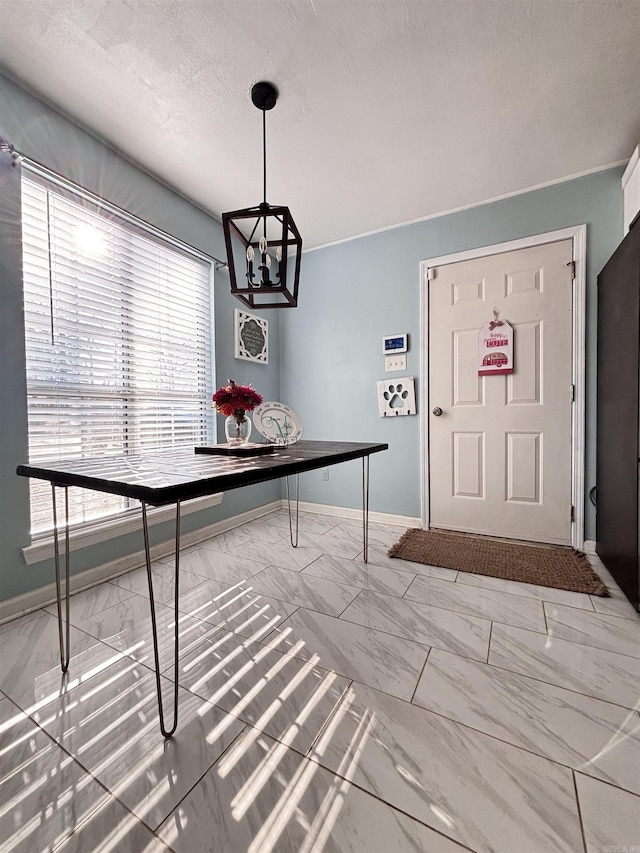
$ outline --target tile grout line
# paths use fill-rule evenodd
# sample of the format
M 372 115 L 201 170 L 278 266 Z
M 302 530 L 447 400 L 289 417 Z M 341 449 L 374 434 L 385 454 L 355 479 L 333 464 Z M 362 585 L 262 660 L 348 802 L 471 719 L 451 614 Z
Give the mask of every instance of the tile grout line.
M 586 618 L 591 619 L 598 618 L 627 621 L 637 622 L 640 627 L 640 613 L 637 614 L 637 620 L 632 616 L 626 616 L 613 613 L 608 613 L 595 610 L 591 611 L 584 608 L 571 608 L 572 610 L 576 610 L 584 614 L 588 614 Z M 568 605 L 560 604 L 556 602 L 550 602 L 544 601 L 543 604 L 552 607 L 568 607 Z
M 334 618 L 341 619 L 342 616 L 346 611 L 362 594 L 367 591 L 364 589 L 360 589 L 354 597 L 340 612 L 340 613 L 333 617 Z M 349 622 L 349 620 L 344 620 L 342 621 L 347 622 L 350 624 L 354 624 Z M 330 614 L 323 614 L 326 615 L 332 615 Z
M 368 630 L 387 635 L 407 643 L 425 648 L 431 648 L 432 646 L 442 651 L 450 651 L 449 649 L 441 648 L 432 644 L 411 639 L 398 635 L 394 634 L 391 632 L 361 624 L 347 619 L 342 619 L 342 616 L 336 616 L 322 612 L 306 606 L 301 605 L 296 609 L 301 610 L 305 610 L 311 613 L 333 619 L 337 619 L 344 623 Z M 478 662 L 483 662 L 476 658 L 471 658 L 466 655 L 460 655 L 458 656 Z M 353 603 L 352 601 L 342 612 L 343 614 Z M 366 592 L 366 590 L 361 590 L 360 593 Z M 293 653 L 287 652 L 288 655 Z M 291 656 L 297 657 L 295 654 Z M 301 658 L 302 660 L 306 660 L 305 658 Z M 291 616 L 295 614 L 290 614 Z
M 542 678 L 516 671 L 506 666 L 502 666 L 493 662 L 487 661 L 487 665 L 504 671 L 523 678 L 527 678 L 554 688 L 568 691 L 592 700 L 600 701 L 624 710 L 629 712 L 635 709 L 622 704 L 587 693 L 577 689 L 546 680 Z
M 575 797 L 577 809 L 578 817 L 582 840 L 584 851 L 584 853 L 588 853 L 586 838 L 578 790 L 577 785 L 577 779 L 575 770 L 572 769 L 572 779 L 574 787 Z
M 633 714 L 637 712 L 640 717 L 640 709 L 632 708 L 628 706 L 584 692 L 531 675 L 513 670 L 490 661 L 483 661 L 453 652 L 447 649 L 443 649 L 434 646 L 435 650 L 441 652 L 459 657 L 463 660 L 468 660 L 475 664 L 483 666 L 488 666 L 492 668 L 515 676 L 519 678 L 534 681 L 538 683 L 544 684 L 555 689 L 564 691 L 581 696 L 596 702 L 601 702 L 605 704 L 624 711 L 628 714 Z
M 637 623 L 640 619 L 640 611 L 636 612 L 635 611 L 630 614 L 625 614 L 613 613 L 596 609 L 593 612 L 589 611 L 583 611 L 598 616 L 609 616 L 614 617 L 618 619 L 629 621 Z M 632 606 L 629 602 L 629 605 L 632 609 Z
M 557 641 L 565 642 L 584 649 L 590 649 L 595 650 L 609 654 L 614 654 L 632 660 L 640 660 L 640 655 L 634 655 L 624 652 L 611 650 L 598 645 L 590 645 L 585 642 L 581 642 L 577 640 L 572 640 L 557 635 L 546 635 L 533 629 L 510 625 L 495 620 L 498 624 L 518 630 L 528 631 L 539 636 L 551 636 Z M 638 626 L 640 629 L 640 622 Z
M 489 665 L 489 660 L 491 648 L 492 635 L 494 623 L 491 619 L 489 630 L 489 637 L 487 647 L 486 664 Z
M 344 621 L 354 625 L 388 635 L 406 642 L 424 646 L 432 646 L 436 648 L 440 648 L 443 651 L 450 651 L 450 649 L 438 646 L 433 642 L 425 642 L 413 639 L 394 633 L 390 631 L 362 624 L 345 618 Z M 434 608 L 446 612 L 451 613 L 457 616 L 462 616 L 467 614 L 460 614 L 454 611 L 446 611 L 442 608 Z M 469 617 L 471 618 L 478 619 L 482 621 L 491 623 L 491 621 L 485 617 Z M 471 657 L 468 655 L 459 655 L 462 657 Z M 545 636 L 537 632 L 533 632 L 541 636 Z M 476 658 L 470 658 L 474 660 L 479 660 Z M 366 592 L 366 590 L 362 590 L 361 592 Z M 397 601 L 401 599 L 393 599 Z M 322 614 L 326 616 L 330 614 Z
M 635 792 L 616 784 L 608 780 L 598 778 L 595 780 L 615 790 L 620 791 L 638 799 L 640 804 L 640 793 L 635 793 Z M 574 769 L 573 772 L 575 774 L 577 783 L 577 777 L 582 776 L 588 779 L 592 779 L 596 778 L 587 773 L 583 770 L 578 769 Z
M 526 591 L 520 590 L 512 591 L 500 589 L 489 586 L 479 585 L 460 580 L 459 577 L 466 574 L 472 577 L 494 577 L 487 575 L 477 575 L 473 573 L 466 573 L 461 570 L 458 573 L 458 577 L 455 582 L 462 588 L 478 589 L 489 592 L 497 592 L 509 595 L 515 595 L 535 601 L 544 602 L 560 606 L 571 607 L 572 609 L 591 614 L 598 611 L 594 609 L 591 594 L 578 592 L 573 590 L 564 590 L 560 588 L 550 587 L 547 589 L 554 589 L 561 593 L 567 593 L 567 595 L 586 595 L 590 602 L 591 608 L 583 607 L 573 604 L 567 601 L 551 601 L 544 597 L 543 592 L 538 596 L 528 595 Z M 543 590 L 547 588 L 534 584 L 529 584 Z M 512 582 L 501 578 L 495 578 L 499 580 L 503 580 L 507 583 Z M 513 583 L 525 583 L 519 582 L 513 581 Z
M 400 598 L 402 600 L 412 600 L 407 598 L 407 594 L 413 585 L 419 575 L 415 574 L 412 580 L 407 587 L 403 594 Z
M 383 595 L 389 598 L 393 601 L 418 606 L 448 613 L 458 616 L 481 620 L 487 622 L 493 621 L 505 626 L 522 630 L 526 630 L 536 634 L 544 636 L 546 632 L 529 627 L 525 627 L 502 621 L 494 616 L 489 616 L 485 614 L 471 613 L 438 604 L 433 603 L 410 598 L 404 594 L 400 597 L 363 588 L 362 592 L 378 595 Z M 536 599 L 527 599 L 535 603 Z M 385 633 L 394 633 L 388 631 Z
M 408 704 L 414 704 L 415 695 L 419 685 L 424 673 L 431 651 L 432 647 L 428 647 L 427 653 L 422 667 L 417 679 L 416 684 Z M 421 707 L 420 705 L 416 707 Z

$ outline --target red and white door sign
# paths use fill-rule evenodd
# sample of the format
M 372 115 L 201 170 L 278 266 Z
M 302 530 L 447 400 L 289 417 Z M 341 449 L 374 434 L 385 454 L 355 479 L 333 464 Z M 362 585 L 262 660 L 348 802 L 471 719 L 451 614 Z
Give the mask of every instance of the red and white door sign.
M 479 333 L 479 350 L 478 375 L 501 375 L 513 373 L 513 328 L 505 320 L 495 320 L 484 324 Z

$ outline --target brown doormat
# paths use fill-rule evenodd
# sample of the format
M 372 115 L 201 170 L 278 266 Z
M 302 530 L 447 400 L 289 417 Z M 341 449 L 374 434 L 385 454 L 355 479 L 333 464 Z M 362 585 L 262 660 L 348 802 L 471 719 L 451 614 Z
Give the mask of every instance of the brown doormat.
M 607 588 L 591 567 L 585 554 L 573 549 L 556 546 L 539 546 L 498 540 L 482 536 L 415 529 L 408 529 L 398 542 L 389 550 L 389 556 L 415 562 L 516 581 L 601 596 L 609 596 Z

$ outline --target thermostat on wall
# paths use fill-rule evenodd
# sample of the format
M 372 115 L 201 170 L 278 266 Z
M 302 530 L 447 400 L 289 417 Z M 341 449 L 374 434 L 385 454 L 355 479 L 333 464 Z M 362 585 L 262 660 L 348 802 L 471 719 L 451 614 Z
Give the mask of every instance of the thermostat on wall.
M 403 353 L 407 352 L 408 346 L 408 336 L 407 332 L 402 334 L 389 335 L 383 337 L 383 353 L 388 354 Z

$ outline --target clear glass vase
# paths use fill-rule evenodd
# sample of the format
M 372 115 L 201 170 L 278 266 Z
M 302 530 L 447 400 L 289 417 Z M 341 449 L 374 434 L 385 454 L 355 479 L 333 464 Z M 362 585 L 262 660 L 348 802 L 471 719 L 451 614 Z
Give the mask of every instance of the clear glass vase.
M 246 412 L 241 415 L 231 415 L 226 418 L 225 423 L 225 432 L 227 443 L 231 445 L 241 445 L 248 442 L 251 434 L 252 426 L 251 420 Z

